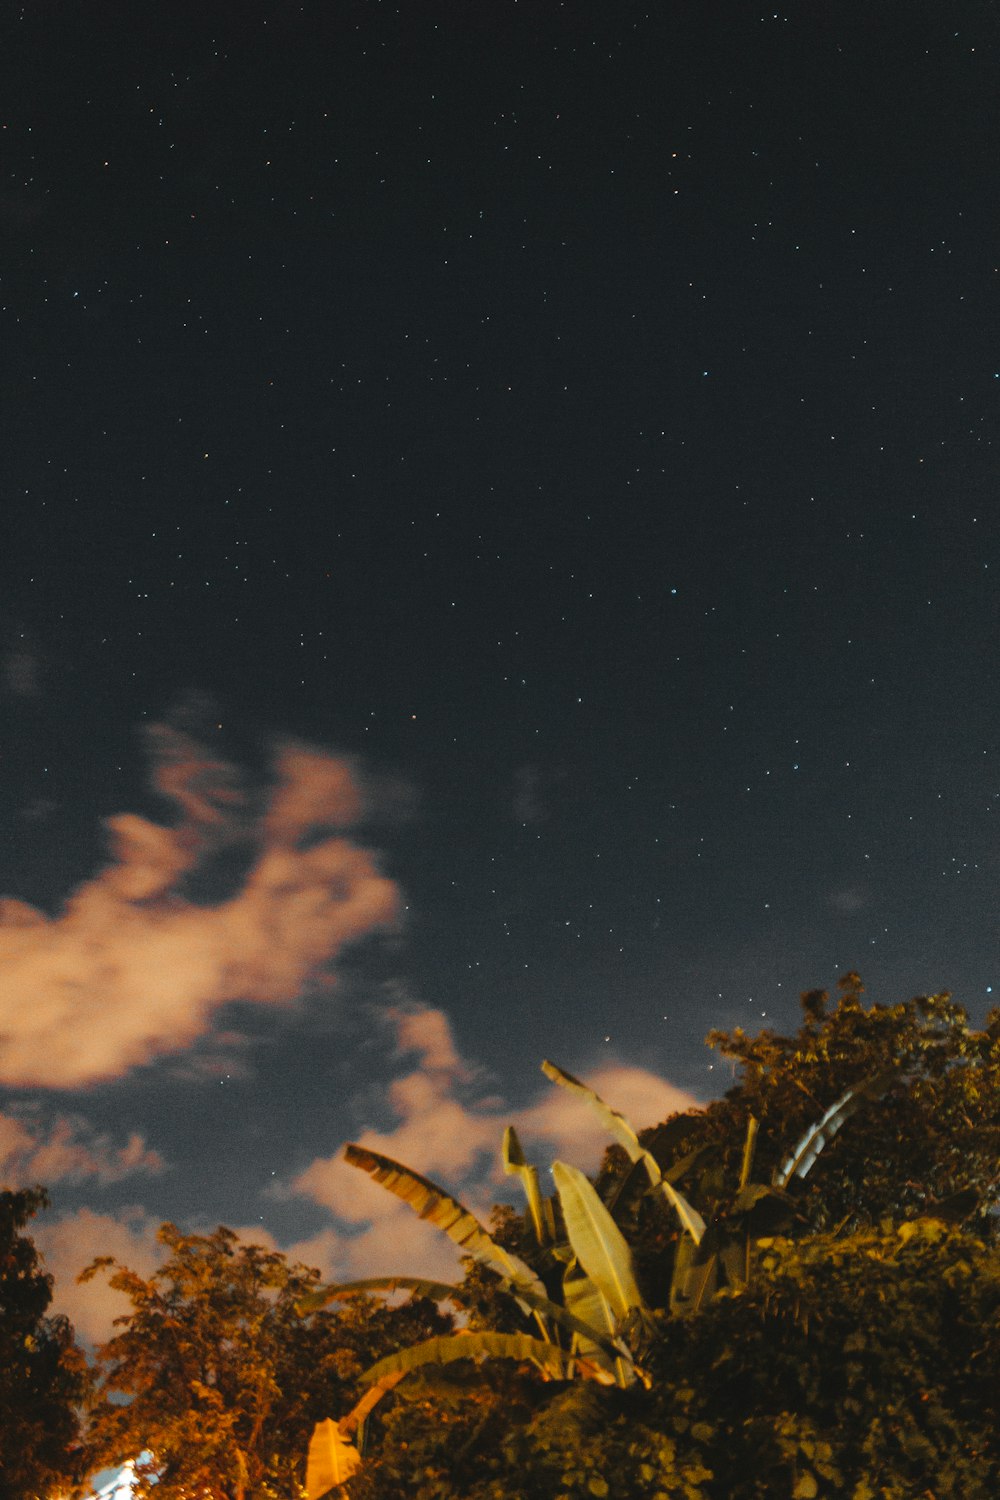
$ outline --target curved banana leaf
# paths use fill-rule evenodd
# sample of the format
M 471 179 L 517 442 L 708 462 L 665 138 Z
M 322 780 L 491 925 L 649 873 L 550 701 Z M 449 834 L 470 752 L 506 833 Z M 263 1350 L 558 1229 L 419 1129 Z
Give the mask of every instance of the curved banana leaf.
M 464 1359 L 503 1358 L 534 1362 L 551 1375 L 561 1379 L 568 1376 L 572 1357 L 566 1350 L 524 1334 L 477 1332 L 434 1337 L 389 1355 L 367 1370 L 360 1378 L 363 1383 L 380 1382 L 390 1375 L 404 1375 L 426 1364 L 442 1364 Z
M 630 1249 L 620 1230 L 588 1179 L 575 1167 L 556 1160 L 552 1169 L 571 1245 L 581 1266 L 609 1303 L 612 1312 L 617 1319 L 624 1319 L 632 1308 L 644 1308 L 644 1303 L 635 1280 Z
M 409 1205 L 417 1214 L 443 1230 L 462 1250 L 490 1266 L 519 1289 L 523 1283 L 542 1296 L 545 1288 L 530 1267 L 495 1243 L 473 1214 L 441 1187 L 402 1164 L 350 1142 L 345 1148 L 344 1156 L 348 1163 L 368 1173 L 372 1178 Z
M 425 1297 L 435 1301 L 451 1300 L 461 1302 L 461 1288 L 452 1284 L 405 1276 L 388 1276 L 363 1279 L 346 1283 L 331 1284 L 306 1294 L 297 1301 L 296 1310 L 303 1315 L 320 1310 L 332 1302 L 371 1292 L 393 1292 L 401 1290 L 409 1291 L 413 1296 Z
M 654 1158 L 641 1144 L 635 1130 L 624 1116 L 605 1102 L 588 1086 L 547 1059 L 541 1063 L 542 1072 L 553 1082 L 584 1099 L 599 1116 L 610 1134 L 623 1146 L 632 1161 L 642 1161 L 652 1182 L 657 1183 L 660 1177 L 660 1170 Z
M 348 1437 L 356 1428 L 358 1432 L 357 1443 L 360 1452 L 363 1447 L 363 1439 L 364 1425 L 370 1413 L 375 1406 L 402 1378 L 402 1373 L 392 1373 L 385 1376 L 370 1387 L 345 1417 L 338 1424 L 343 1435 Z
M 677 1213 L 684 1229 L 698 1244 L 705 1229 L 704 1220 L 688 1201 L 664 1177 L 658 1164 L 652 1154 L 642 1146 L 636 1133 L 624 1116 L 607 1104 L 589 1087 L 548 1060 L 543 1060 L 542 1070 L 552 1081 L 583 1098 L 599 1115 L 609 1132 L 624 1148 L 633 1162 L 642 1162 L 652 1185 L 659 1187 Z
M 413 1277 L 386 1276 L 327 1286 L 302 1299 L 297 1305 L 301 1311 L 314 1311 L 333 1301 L 377 1291 L 409 1290 L 416 1295 L 428 1297 L 435 1301 L 450 1300 L 461 1306 L 471 1295 L 462 1284 L 441 1283 Z M 621 1353 L 609 1334 L 605 1337 L 602 1324 L 593 1325 L 577 1310 L 563 1307 L 521 1282 L 514 1283 L 509 1278 L 501 1277 L 502 1287 L 532 1310 L 551 1322 L 564 1328 L 567 1332 L 599 1347 L 611 1358 Z
M 555 1239 L 555 1225 L 551 1202 L 543 1197 L 540 1189 L 538 1170 L 526 1160 L 515 1128 L 508 1125 L 503 1138 L 502 1157 L 505 1174 L 519 1176 L 526 1198 L 535 1233 L 536 1241 L 541 1248 Z
M 828 1108 L 820 1120 L 812 1125 L 798 1142 L 790 1155 L 774 1173 L 773 1186 L 784 1189 L 794 1175 L 804 1179 L 824 1147 L 847 1121 L 865 1102 L 877 1098 L 887 1090 L 896 1077 L 895 1070 L 887 1070 L 848 1090 Z
M 315 1500 L 345 1483 L 361 1467 L 361 1457 L 356 1447 L 345 1439 L 337 1422 L 327 1419 L 315 1425 L 308 1449 L 306 1483 L 307 1500 Z

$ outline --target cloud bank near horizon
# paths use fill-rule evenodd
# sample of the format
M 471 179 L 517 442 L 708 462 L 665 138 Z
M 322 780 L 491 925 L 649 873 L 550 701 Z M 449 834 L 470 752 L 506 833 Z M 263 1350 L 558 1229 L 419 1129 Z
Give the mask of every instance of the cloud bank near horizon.
M 386 1012 L 396 1076 L 373 1098 L 394 1117 L 388 1128 L 376 1129 L 359 1118 L 355 1141 L 401 1161 L 454 1193 L 486 1223 L 495 1201 L 520 1202 L 517 1186 L 503 1174 L 500 1150 L 504 1126 L 514 1123 L 528 1156 L 544 1169 L 555 1155 L 593 1172 L 609 1140 L 600 1122 L 582 1101 L 544 1081 L 521 1108 L 507 1109 L 487 1071 L 459 1052 L 448 1017 L 439 1009 L 409 1003 Z M 278 1188 L 261 1183 L 261 1207 L 272 1204 L 266 1223 L 234 1227 L 245 1241 L 283 1250 L 290 1260 L 317 1267 L 326 1279 L 346 1280 L 388 1274 L 411 1274 L 452 1281 L 461 1275 L 456 1246 L 364 1174 L 344 1163 L 341 1144 L 332 1154 L 316 1156 L 302 1172 Z M 100 1276 L 80 1287 L 75 1276 L 94 1255 L 109 1253 L 147 1277 L 165 1257 L 156 1239 L 157 1220 L 149 1207 L 132 1206 L 113 1215 L 82 1208 L 53 1222 L 39 1221 L 35 1237 L 56 1277 L 55 1309 L 66 1313 L 81 1334 L 94 1344 L 110 1336 L 113 1318 L 128 1312 L 127 1300 Z M 641 1129 L 677 1112 L 702 1107 L 697 1099 L 647 1069 L 618 1060 L 583 1070 L 586 1081 Z M 275 1231 L 281 1217 L 273 1205 L 293 1195 L 311 1202 L 327 1215 L 327 1223 L 309 1236 L 291 1243 Z M 191 1229 L 210 1233 L 215 1224 L 206 1219 Z

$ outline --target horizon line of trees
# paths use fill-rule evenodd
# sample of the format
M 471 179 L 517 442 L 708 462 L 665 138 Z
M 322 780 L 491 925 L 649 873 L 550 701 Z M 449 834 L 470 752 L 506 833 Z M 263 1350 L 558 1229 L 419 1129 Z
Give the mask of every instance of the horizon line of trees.
M 137 1459 L 138 1491 L 168 1500 L 300 1500 L 330 1492 L 344 1500 L 491 1500 L 618 1496 L 639 1500 L 758 1500 L 777 1494 L 904 1500 L 1000 1494 L 1000 1009 L 978 1031 L 948 994 L 866 1006 L 858 975 L 841 979 L 836 999 L 808 990 L 796 1033 L 713 1031 L 707 1040 L 737 1067 L 725 1097 L 638 1132 L 585 1084 L 547 1063 L 548 1076 L 600 1112 L 613 1140 L 593 1180 L 557 1163 L 550 1197 L 512 1130 L 503 1141 L 503 1164 L 525 1189 L 525 1213 L 497 1207 L 487 1228 L 416 1170 L 350 1147 L 347 1158 L 449 1233 L 466 1251 L 464 1280 L 454 1286 L 399 1276 L 340 1287 L 223 1227 L 202 1236 L 163 1225 L 164 1264 L 148 1279 L 106 1257 L 86 1268 L 126 1294 L 132 1309 L 89 1364 L 64 1318 L 49 1316 L 53 1285 L 26 1230 L 47 1201 L 42 1188 L 0 1192 L 0 1500 L 73 1500 L 94 1470 Z

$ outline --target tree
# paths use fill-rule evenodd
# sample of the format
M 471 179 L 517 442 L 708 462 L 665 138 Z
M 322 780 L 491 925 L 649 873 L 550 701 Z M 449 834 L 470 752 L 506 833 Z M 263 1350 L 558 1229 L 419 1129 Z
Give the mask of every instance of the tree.
M 78 1407 L 87 1395 L 88 1379 L 85 1361 L 66 1318 L 46 1316 L 52 1294 L 52 1278 L 43 1271 L 35 1244 L 22 1230 L 48 1200 L 42 1188 L 0 1192 L 0 1500 L 35 1500 L 55 1490 L 66 1493 L 84 1478 Z
M 842 1132 L 824 1156 L 823 1169 L 796 1189 L 799 1232 L 875 1226 L 887 1215 L 899 1218 L 929 1213 L 956 1219 L 992 1239 L 998 1227 L 995 1209 L 1000 1191 L 1000 1010 L 992 1010 L 982 1031 L 970 1027 L 966 1010 L 944 993 L 892 1005 L 864 1005 L 860 976 L 851 972 L 838 981 L 839 999 L 832 1008 L 826 991 L 808 991 L 802 995 L 803 1020 L 797 1032 L 787 1037 L 766 1028 L 753 1038 L 739 1030 L 710 1032 L 708 1043 L 738 1064 L 739 1079 L 723 1100 L 714 1102 L 701 1117 L 688 1117 L 687 1140 L 714 1143 L 731 1157 L 734 1137 L 749 1114 L 759 1118 L 761 1161 L 766 1170 L 775 1165 L 786 1142 L 851 1086 L 891 1069 L 896 1078 L 881 1104 L 867 1112 L 862 1130 Z
M 173 1224 L 164 1224 L 158 1234 L 170 1257 L 148 1281 L 109 1258 L 98 1259 L 83 1273 L 84 1279 L 109 1269 L 111 1286 L 128 1294 L 133 1310 L 118 1322 L 119 1330 L 97 1353 L 103 1399 L 91 1419 L 91 1448 L 94 1467 L 149 1455 L 136 1469 L 144 1491 L 162 1500 L 189 1500 L 193 1492 L 211 1500 L 266 1500 L 298 1494 L 304 1478 L 304 1457 L 309 1431 L 325 1411 L 332 1391 L 339 1402 L 351 1404 L 358 1374 L 373 1360 L 402 1342 L 446 1331 L 451 1322 L 425 1300 L 390 1309 L 367 1301 L 334 1311 L 305 1311 L 299 1306 L 319 1284 L 319 1271 L 287 1262 L 285 1255 L 241 1242 L 234 1232 L 221 1226 L 211 1235 L 184 1234 Z
M 854 1231 L 760 1241 L 757 1278 L 737 1294 L 722 1292 L 694 1318 L 663 1320 L 645 1354 L 656 1377 L 645 1401 L 645 1421 L 677 1440 L 699 1432 L 714 1476 L 706 1494 L 728 1500 L 764 1500 L 770 1496 L 850 1496 L 854 1500 L 903 1500 L 1000 1494 L 1000 1253 L 996 1245 L 936 1218 L 921 1216 Z

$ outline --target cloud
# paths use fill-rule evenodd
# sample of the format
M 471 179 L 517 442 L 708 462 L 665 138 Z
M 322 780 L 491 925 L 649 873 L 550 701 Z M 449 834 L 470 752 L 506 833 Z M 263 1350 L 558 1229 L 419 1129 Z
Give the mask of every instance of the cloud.
M 584 1102 L 549 1084 L 527 1106 L 506 1110 L 493 1094 L 485 1094 L 483 1073 L 460 1056 L 446 1016 L 439 1010 L 413 1006 L 392 1011 L 398 1057 L 418 1055 L 418 1067 L 391 1082 L 386 1095 L 396 1122 L 389 1130 L 364 1129 L 355 1137 L 359 1145 L 400 1161 L 451 1191 L 483 1219 L 498 1197 L 509 1197 L 509 1182 L 503 1172 L 499 1151 L 505 1126 L 514 1123 L 527 1154 L 543 1167 L 556 1155 L 594 1171 L 608 1142 L 608 1135 Z M 406 1205 L 343 1160 L 342 1149 L 330 1156 L 316 1158 L 289 1187 L 328 1210 L 337 1224 L 292 1248 L 296 1257 L 320 1266 L 325 1275 L 346 1279 L 392 1273 L 452 1278 L 458 1267 L 458 1252 L 439 1231 L 418 1219 Z M 622 1063 L 606 1063 L 586 1075 L 591 1086 L 641 1128 L 680 1111 L 700 1107 L 694 1097 L 647 1070 Z
M 44 1258 L 46 1268 L 54 1277 L 52 1312 L 67 1315 L 79 1336 L 93 1345 L 105 1341 L 113 1334 L 113 1320 L 130 1312 L 132 1306 L 126 1294 L 109 1288 L 107 1275 L 100 1275 L 80 1286 L 76 1280 L 81 1270 L 98 1256 L 111 1256 L 142 1276 L 149 1277 L 164 1259 L 164 1249 L 155 1238 L 160 1224 L 141 1207 L 125 1210 L 117 1217 L 83 1208 L 52 1223 L 39 1220 L 32 1225 L 31 1236 Z
M 352 764 L 324 752 L 290 743 L 280 747 L 269 797 L 248 792 L 238 771 L 178 730 L 162 725 L 152 733 L 153 786 L 182 813 L 176 827 L 124 812 L 107 820 L 111 862 L 78 888 L 55 918 L 17 900 L 0 901 L 0 1082 L 26 1087 L 77 1088 L 122 1075 L 132 1068 L 189 1047 L 211 1030 L 215 1011 L 231 1000 L 286 1007 L 311 988 L 333 983 L 335 961 L 347 945 L 397 923 L 401 906 L 399 889 L 381 870 L 375 854 L 344 834 L 364 811 L 364 797 Z M 220 856 L 239 854 L 242 882 L 223 897 L 197 899 Z
M 138 1133 L 131 1134 L 124 1146 L 116 1146 L 104 1135 L 95 1134 L 85 1122 L 75 1117 L 59 1116 L 47 1129 L 29 1115 L 0 1113 L 0 1180 L 11 1186 L 20 1187 L 36 1183 L 79 1182 L 90 1179 L 106 1185 L 136 1174 L 151 1175 L 164 1171 L 166 1165 L 159 1153 L 147 1147 L 144 1138 Z

